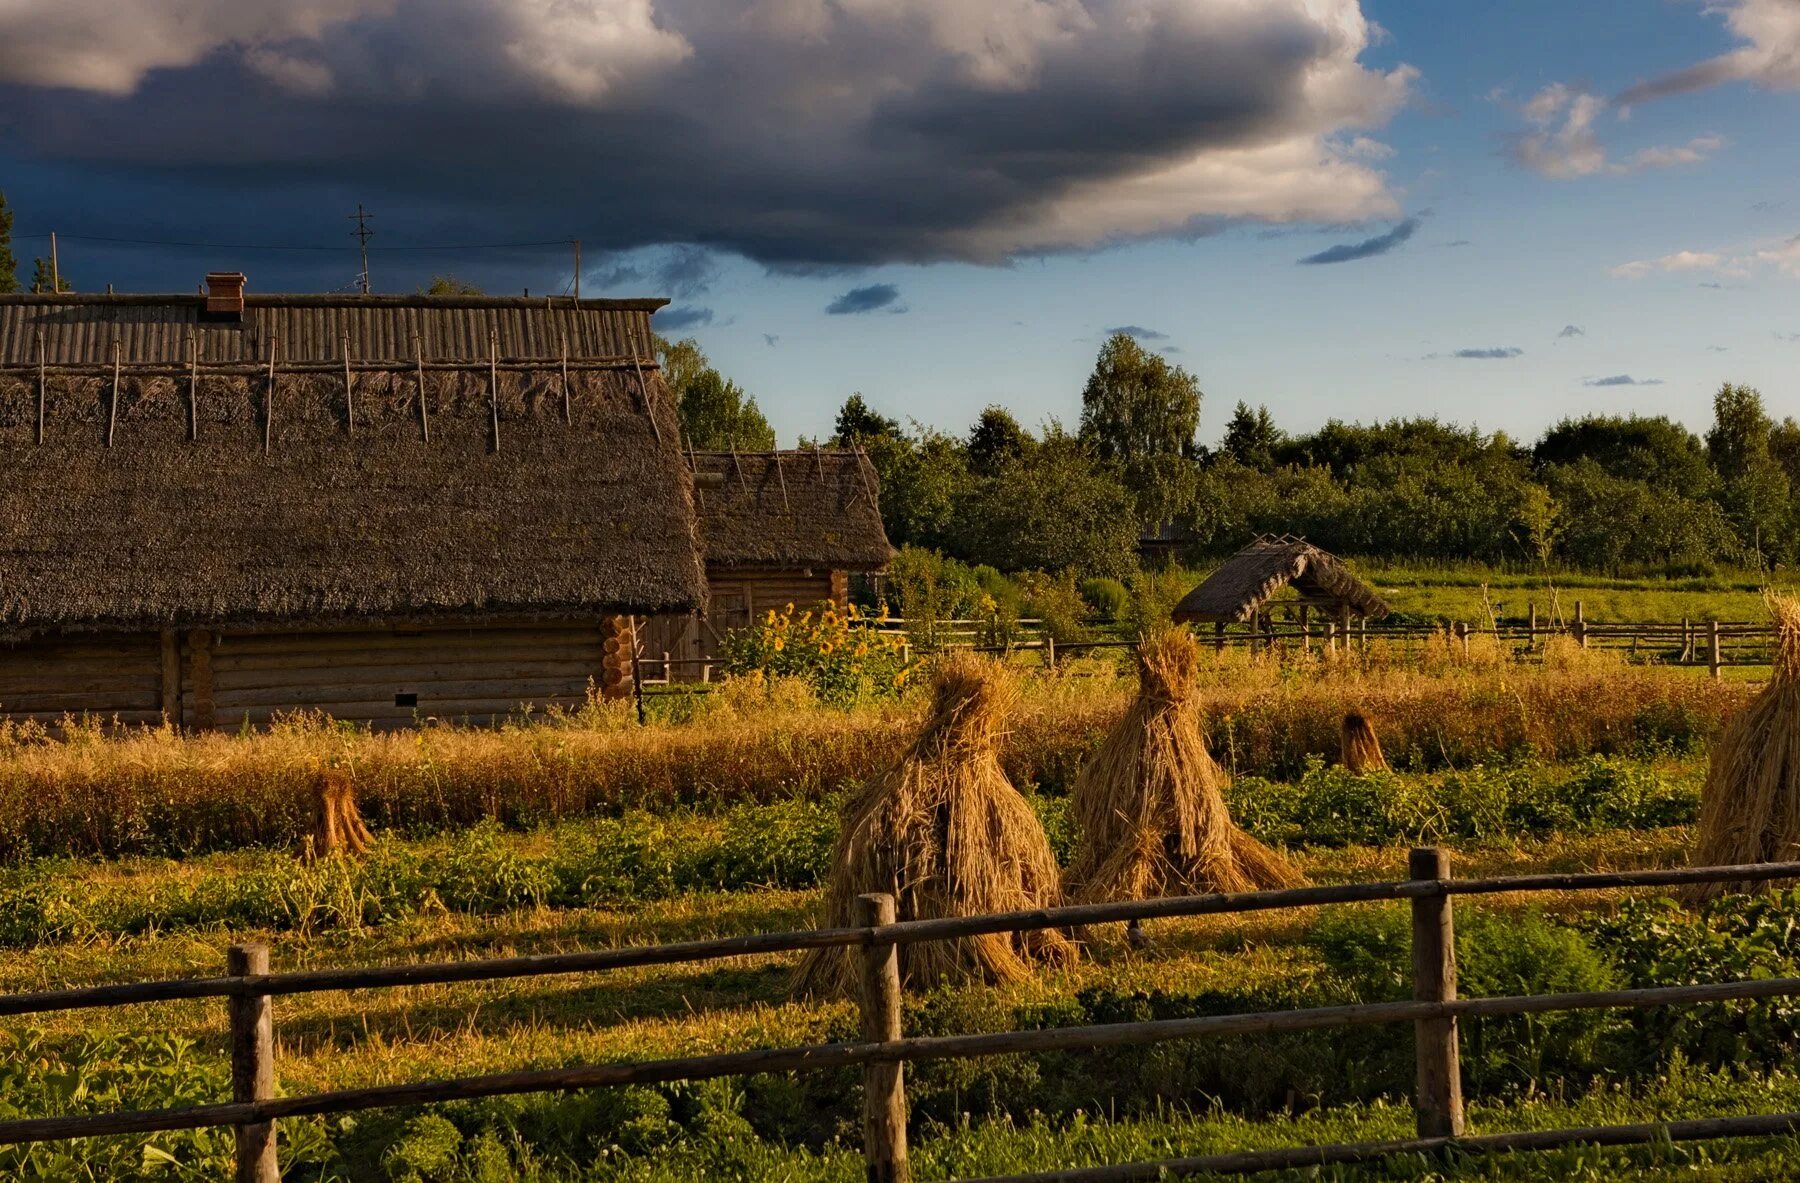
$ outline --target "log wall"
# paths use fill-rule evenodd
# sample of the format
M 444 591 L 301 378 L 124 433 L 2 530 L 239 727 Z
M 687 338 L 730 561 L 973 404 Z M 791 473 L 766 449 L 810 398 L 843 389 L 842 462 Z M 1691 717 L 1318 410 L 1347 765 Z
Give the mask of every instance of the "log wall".
M 732 629 L 742 628 L 771 609 L 782 612 L 790 602 L 798 613 L 827 600 L 848 606 L 848 574 L 824 569 L 775 571 L 708 568 L 709 608 L 707 614 L 673 614 L 644 618 L 639 627 L 640 652 L 646 677 L 661 677 L 660 663 L 665 652 L 674 661 L 692 663 L 670 669 L 673 681 L 701 681 L 701 663 L 718 657 L 720 640 Z
M 0 715 L 16 721 L 58 722 L 66 715 L 93 715 L 105 721 L 140 724 L 160 722 L 163 708 L 164 654 L 163 638 L 155 633 L 54 638 L 0 645 Z

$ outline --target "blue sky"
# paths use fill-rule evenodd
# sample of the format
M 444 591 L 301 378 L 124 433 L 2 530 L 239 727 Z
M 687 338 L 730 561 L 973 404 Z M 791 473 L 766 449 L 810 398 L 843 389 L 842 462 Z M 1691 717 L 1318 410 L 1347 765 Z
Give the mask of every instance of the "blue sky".
M 242 265 L 255 289 L 329 290 L 354 279 L 351 254 L 131 246 L 84 241 L 81 235 L 216 243 L 348 244 L 346 215 L 360 199 L 376 210 L 377 245 L 585 240 L 584 294 L 675 295 L 674 324 L 755 394 L 785 440 L 822 431 L 853 389 L 887 412 L 959 432 L 991 401 L 1031 422 L 1078 417 L 1080 386 L 1108 329 L 1130 325 L 1200 378 L 1209 441 L 1238 399 L 1268 404 L 1284 427 L 1424 413 L 1530 438 L 1564 414 L 1632 409 L 1705 425 L 1711 391 L 1726 379 L 1758 385 L 1777 415 L 1800 412 L 1800 0 L 1476 5 L 1330 0 L 1249 23 L 1225 0 L 998 0 L 976 20 L 932 0 L 898 0 L 874 17 L 863 0 L 576 0 L 445 0 L 432 42 L 410 40 L 409 0 L 324 0 L 282 7 L 253 0 L 142 0 L 141 24 L 114 36 L 74 11 L 101 0 L 43 0 L 0 22 L 0 179 L 24 233 L 58 229 L 65 269 L 85 288 L 188 290 L 207 268 Z M 376 286 L 408 291 L 435 271 L 453 271 L 497 291 L 564 291 L 568 252 L 552 248 L 376 253 Z M 1245 138 L 1295 150 L 1295 168 L 1231 156 Z M 1141 175 L 1175 161 L 1200 169 L 1146 194 Z M 493 45 L 507 52 L 479 89 L 465 75 Z M 1299 259 L 1364 242 L 1364 257 L 1307 266 Z M 1303 90 L 1299 66 L 1331 78 L 1329 102 Z M 210 40 L 181 41 L 210 14 L 228 26 Z M 1167 23 L 1156 38 L 1133 33 L 1150 18 Z

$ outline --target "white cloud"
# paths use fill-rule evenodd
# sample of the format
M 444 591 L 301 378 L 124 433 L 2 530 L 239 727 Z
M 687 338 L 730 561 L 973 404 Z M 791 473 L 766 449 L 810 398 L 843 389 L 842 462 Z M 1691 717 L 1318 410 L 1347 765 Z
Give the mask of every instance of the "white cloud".
M 1514 141 L 1514 154 L 1520 163 L 1552 179 L 1568 179 L 1602 174 L 1617 175 L 1641 170 L 1699 163 L 1726 144 L 1722 137 L 1708 135 L 1696 137 L 1681 145 L 1648 146 L 1621 161 L 1612 159 L 1595 132 L 1595 123 L 1610 107 L 1607 99 L 1557 82 L 1541 89 L 1523 104 L 1520 111 L 1531 126 Z
M 1743 44 L 1729 52 L 1636 85 L 1619 96 L 1619 102 L 1626 105 L 1707 88 L 1730 82 L 1747 82 L 1776 90 L 1800 88 L 1800 5 L 1793 0 L 1719 0 L 1708 5 L 1708 11 L 1724 13 L 1727 26 Z
M 1768 270 L 1800 279 L 1800 235 L 1775 243 L 1732 252 L 1684 250 L 1655 259 L 1628 262 L 1611 268 L 1610 273 L 1621 278 L 1638 279 L 1657 272 L 1708 271 L 1735 278 L 1743 278 Z
M 1390 151 L 1372 136 L 1408 98 L 1416 71 L 1369 69 L 1359 60 L 1377 33 L 1353 0 L 267 0 L 0 0 L 0 108 L 9 109 L 11 146 L 22 155 L 116 169 L 108 178 L 214 163 L 226 143 L 269 184 L 327 185 L 350 170 L 368 187 L 438 209 L 449 223 L 539 220 L 533 232 L 605 226 L 604 251 L 683 241 L 734 250 L 782 267 L 956 258 L 982 261 L 1204 229 L 1224 220 L 1349 222 L 1397 216 L 1400 207 L 1378 165 Z

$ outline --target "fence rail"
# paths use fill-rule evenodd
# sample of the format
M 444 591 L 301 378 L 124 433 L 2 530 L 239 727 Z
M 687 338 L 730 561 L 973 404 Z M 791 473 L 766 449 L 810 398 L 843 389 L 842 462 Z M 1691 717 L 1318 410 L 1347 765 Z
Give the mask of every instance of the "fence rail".
M 1588 1143 L 1621 1146 L 1664 1140 L 1736 1137 L 1800 1130 L 1800 1113 L 1468 1136 L 1464 1130 L 1460 1084 L 1458 1019 L 1602 1008 L 1641 1008 L 1800 996 L 1800 977 L 1590 992 L 1459 999 L 1451 902 L 1455 896 L 1763 882 L 1800 878 L 1800 863 L 1454 879 L 1442 850 L 1414 850 L 1405 880 L 1070 906 L 1009 913 L 896 922 L 892 896 L 868 895 L 858 900 L 858 925 L 566 954 L 279 973 L 269 972 L 266 945 L 233 946 L 225 977 L 125 983 L 0 996 L 0 1016 L 221 996 L 229 1001 L 234 1094 L 231 1102 L 155 1110 L 0 1120 L 0 1144 L 229 1126 L 237 1131 L 239 1183 L 277 1183 L 276 1122 L 299 1117 L 513 1094 L 857 1067 L 863 1069 L 863 1139 L 869 1179 L 892 1183 L 908 1180 L 904 1063 L 1047 1051 L 1074 1051 L 1223 1036 L 1412 1022 L 1417 1053 L 1417 1139 L 1287 1148 L 1007 1177 L 1016 1180 L 1125 1180 L 1371 1161 L 1394 1154 L 1446 1151 L 1481 1154 Z M 304 993 L 572 974 L 832 947 L 860 949 L 861 1041 L 734 1052 L 692 1057 L 511 1072 L 284 1097 L 276 1096 L 274 998 Z M 1412 909 L 1414 998 L 1408 1001 L 963 1035 L 906 1038 L 901 1030 L 899 945 L 966 936 L 1372 901 L 1407 901 Z

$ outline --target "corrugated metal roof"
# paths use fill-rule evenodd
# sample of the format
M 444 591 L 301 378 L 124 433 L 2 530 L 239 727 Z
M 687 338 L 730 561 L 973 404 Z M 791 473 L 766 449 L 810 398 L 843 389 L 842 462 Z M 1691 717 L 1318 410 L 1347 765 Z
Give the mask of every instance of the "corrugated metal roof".
M 180 364 L 190 359 L 190 337 L 198 342 L 202 363 L 252 363 L 266 360 L 274 340 L 282 362 L 329 362 L 343 359 L 347 335 L 351 358 L 361 361 L 411 361 L 419 351 L 428 361 L 487 360 L 493 335 L 502 358 L 553 360 L 562 357 L 565 338 L 570 359 L 655 357 L 649 316 L 664 300 L 584 300 L 466 297 L 250 296 L 241 321 L 207 320 L 202 295 L 124 296 L 0 296 L 0 364 L 36 365 L 41 337 L 44 359 L 50 366 L 111 363 L 116 340 L 123 363 Z

